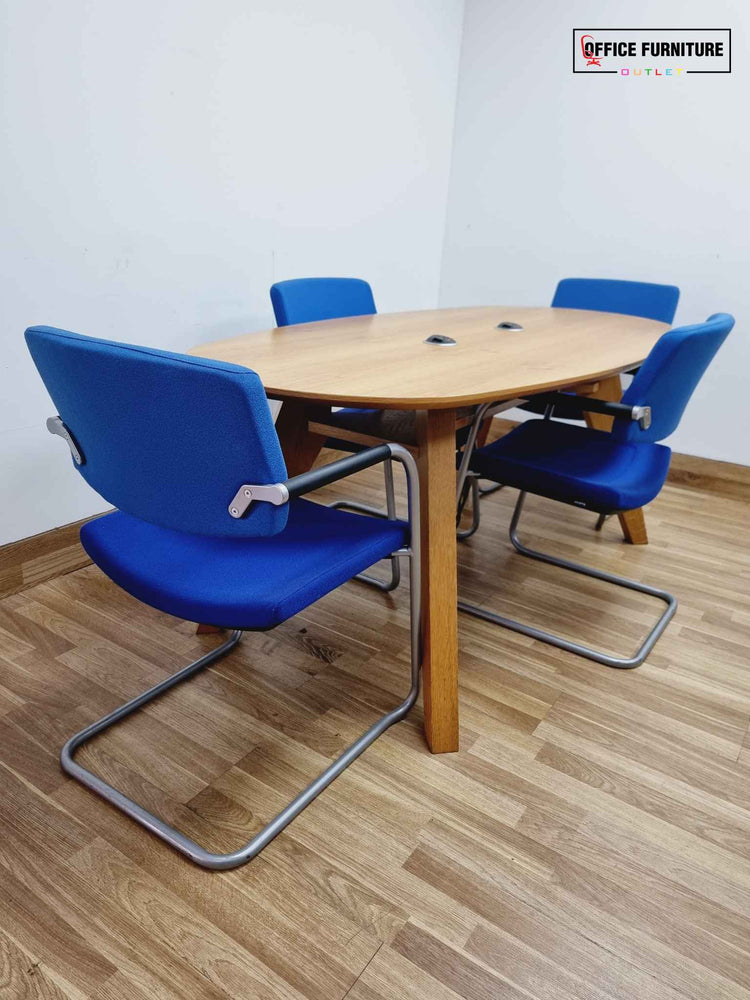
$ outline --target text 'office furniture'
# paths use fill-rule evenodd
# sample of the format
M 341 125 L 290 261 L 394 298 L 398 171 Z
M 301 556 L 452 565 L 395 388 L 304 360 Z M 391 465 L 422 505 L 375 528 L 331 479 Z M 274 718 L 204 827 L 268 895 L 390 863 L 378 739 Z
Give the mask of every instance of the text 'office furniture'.
M 612 656 L 533 627 L 518 622 L 462 600 L 457 603 L 460 610 L 612 667 L 633 668 L 643 662 L 676 610 L 676 599 L 664 591 L 528 548 L 518 539 L 517 528 L 527 492 L 605 514 L 641 507 L 657 497 L 668 475 L 671 450 L 659 443 L 676 429 L 695 387 L 735 323 L 729 314 L 715 314 L 703 323 L 671 330 L 660 338 L 618 403 L 582 399 L 581 405 L 615 418 L 611 433 L 551 420 L 556 405 L 568 405 L 566 393 L 554 393 L 542 398 L 548 411 L 544 419 L 526 421 L 496 442 L 471 452 L 463 468 L 498 483 L 518 488 L 520 492 L 510 526 L 510 540 L 520 554 L 661 599 L 667 606 L 637 652 L 631 657 Z M 482 417 L 480 410 L 470 436 L 470 444 Z
M 281 328 L 236 337 L 195 347 L 190 354 L 248 365 L 258 372 L 269 395 L 284 401 L 276 426 L 291 476 L 311 466 L 323 440 L 307 418 L 311 403 L 415 411 L 422 518 L 422 554 L 423 683 L 426 738 L 434 753 L 458 749 L 457 545 L 456 540 L 456 414 L 463 407 L 522 398 L 548 389 L 567 388 L 611 376 L 641 364 L 667 326 L 656 321 L 613 314 L 561 309 L 494 306 L 359 316 Z M 207 459 L 204 473 L 210 475 L 214 464 Z M 435 334 L 453 341 L 435 340 Z
M 418 474 L 413 457 L 398 444 L 383 444 L 289 479 L 261 380 L 254 372 L 242 367 L 86 337 L 48 327 L 32 327 L 25 333 L 29 350 L 59 413 L 47 425 L 68 443 L 75 468 L 94 490 L 119 509 L 83 525 L 80 539 L 91 559 L 117 584 L 140 601 L 169 614 L 230 629 L 232 635 L 217 648 L 78 733 L 63 748 L 61 760 L 64 770 L 202 867 L 230 869 L 252 859 L 383 732 L 406 715 L 418 697 L 420 657 L 420 515 Z M 240 640 L 243 631 L 262 631 L 274 628 L 381 559 L 395 555 L 410 560 L 411 679 L 409 693 L 399 705 L 378 720 L 243 848 L 228 854 L 212 854 L 76 762 L 75 752 L 82 744 L 228 653 Z M 328 508 L 301 498 L 312 491 L 366 468 L 395 459 L 405 467 L 409 491 L 409 523 L 367 517 Z

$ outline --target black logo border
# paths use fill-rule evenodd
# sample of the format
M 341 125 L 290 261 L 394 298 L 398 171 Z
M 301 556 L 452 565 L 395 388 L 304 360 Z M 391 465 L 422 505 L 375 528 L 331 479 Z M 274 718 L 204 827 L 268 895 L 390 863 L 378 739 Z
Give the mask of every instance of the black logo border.
M 634 31 L 677 32 L 681 31 L 692 32 L 720 31 L 728 33 L 729 41 L 729 70 L 685 70 L 685 74 L 709 74 L 726 75 L 732 73 L 732 28 L 650 28 L 636 27 L 628 28 L 624 27 L 614 28 L 590 28 L 586 29 L 573 27 L 572 32 L 572 52 L 573 56 L 572 69 L 573 74 L 596 76 L 610 74 L 618 75 L 618 70 L 598 70 L 594 71 L 584 70 L 576 70 L 575 66 L 576 46 L 576 31 L 621 32 Z

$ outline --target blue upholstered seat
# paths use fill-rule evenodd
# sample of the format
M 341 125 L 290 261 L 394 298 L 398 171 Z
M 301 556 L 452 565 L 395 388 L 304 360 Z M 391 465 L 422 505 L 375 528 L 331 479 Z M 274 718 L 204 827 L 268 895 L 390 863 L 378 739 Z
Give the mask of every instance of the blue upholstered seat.
M 263 630 L 283 622 L 408 542 L 408 527 L 405 523 L 358 516 L 301 499 L 290 502 L 288 521 L 284 531 L 272 537 L 230 539 L 188 534 L 161 528 L 117 511 L 87 523 L 81 530 L 81 542 L 92 560 L 120 587 L 143 602 L 180 618 L 232 628 Z
M 241 484 L 284 482 L 287 473 L 261 381 L 248 369 L 136 346 L 121 344 L 40 326 L 26 331 L 28 345 L 62 418 L 85 458 L 77 471 L 119 511 L 84 525 L 81 541 L 94 562 L 121 587 L 144 602 L 179 617 L 237 629 L 266 629 L 284 620 L 404 545 L 406 527 L 400 522 L 357 516 L 303 500 L 277 505 L 255 501 L 243 517 L 231 517 L 228 505 Z
M 472 453 L 470 469 L 485 478 L 529 492 L 607 513 L 638 508 L 651 501 L 661 490 L 668 471 L 671 449 L 657 443 L 672 434 L 698 382 L 735 322 L 728 314 L 715 314 L 702 323 L 668 331 L 659 339 L 625 393 L 622 402 L 631 407 L 650 407 L 653 415 L 647 428 L 634 420 L 615 420 L 611 434 L 547 419 L 527 421 L 505 437 Z
M 371 287 L 365 280 L 353 278 L 318 277 L 286 280 L 272 285 L 270 295 L 278 327 L 346 317 L 376 314 L 376 308 Z
M 672 323 L 681 292 L 677 286 L 655 283 L 608 279 L 566 278 L 558 283 L 551 305 L 557 308 L 564 308 L 611 312 L 651 319 L 667 323 Z
M 476 452 L 472 459 L 471 468 L 483 477 L 509 486 L 597 511 L 609 512 L 634 509 L 650 502 L 659 493 L 666 479 L 671 453 L 669 447 L 653 443 L 622 444 L 609 433 L 554 421 L 528 420 L 510 433 Z
M 701 324 L 670 330 L 660 337 L 623 396 L 622 403 L 602 404 L 615 419 L 610 433 L 548 419 L 527 421 L 498 441 L 475 451 L 470 457 L 470 469 L 483 477 L 520 489 L 510 526 L 510 540 L 516 550 L 527 557 L 660 599 L 666 607 L 634 655 L 619 657 L 493 612 L 486 607 L 459 600 L 460 611 L 615 668 L 631 669 L 644 661 L 676 611 L 677 600 L 668 592 L 530 548 L 518 538 L 518 526 L 527 492 L 595 510 L 603 514 L 640 508 L 655 498 L 667 479 L 671 450 L 660 442 L 674 431 L 698 382 L 735 323 L 729 314 L 714 314 Z
M 83 525 L 80 540 L 93 561 L 120 587 L 144 603 L 175 616 L 233 630 L 222 643 L 67 739 L 60 756 L 63 770 L 197 864 L 210 869 L 230 869 L 250 861 L 388 728 L 405 717 L 418 698 L 420 666 L 420 574 L 419 475 L 414 457 L 400 444 L 383 444 L 289 478 L 261 379 L 249 369 L 152 349 L 83 336 L 50 327 L 32 327 L 25 332 L 28 348 L 59 413 L 47 421 L 47 428 L 66 441 L 75 468 L 93 489 L 119 510 Z M 75 752 L 88 741 L 228 654 L 248 631 L 272 629 L 385 557 L 409 560 L 410 688 L 401 702 L 382 715 L 241 848 L 222 855 L 206 849 L 77 761 Z M 406 472 L 409 523 L 350 514 L 301 499 L 304 495 L 376 465 L 398 461 Z
M 672 323 L 679 299 L 680 291 L 678 287 L 664 284 L 607 279 L 567 278 L 559 282 L 551 303 L 552 307 L 617 313 L 655 320 L 665 323 Z M 556 405 L 553 416 L 564 419 L 583 420 L 584 412 L 571 392 L 570 401 Z M 545 402 L 531 398 L 520 407 L 526 411 L 540 414 L 544 412 Z

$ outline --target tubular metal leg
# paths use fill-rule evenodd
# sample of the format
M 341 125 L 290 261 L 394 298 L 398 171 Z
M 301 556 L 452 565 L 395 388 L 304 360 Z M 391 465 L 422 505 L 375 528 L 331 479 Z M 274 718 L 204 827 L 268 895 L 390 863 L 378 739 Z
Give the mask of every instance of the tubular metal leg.
M 595 531 L 601 531 L 609 515 L 602 513 L 598 517 L 595 527 Z
M 384 469 L 386 504 L 386 511 L 369 505 L 353 501 L 341 500 L 328 504 L 332 508 L 353 510 L 373 516 L 391 520 L 395 520 L 397 516 L 392 461 L 388 459 L 384 464 Z M 381 580 L 369 574 L 364 573 L 357 575 L 355 579 L 365 582 L 385 592 L 391 592 L 399 586 L 401 575 L 399 557 L 390 556 L 391 570 L 390 580 Z
M 479 477 L 472 477 L 471 487 L 472 521 L 470 525 L 467 529 L 457 530 L 457 537 L 460 542 L 472 536 L 479 529 L 481 514 L 480 501 L 483 497 L 488 496 L 504 488 L 504 484 L 496 484 L 494 487 L 484 488 L 480 485 Z M 465 497 L 459 511 L 459 519 L 467 498 Z
M 485 419 L 512 408 L 525 400 L 514 399 L 499 403 L 486 403 L 477 407 L 471 424 L 458 467 L 457 484 L 457 526 L 468 496 L 466 485 L 471 476 L 476 480 L 471 485 L 472 505 L 472 523 L 468 529 L 456 531 L 458 540 L 465 540 L 475 533 L 479 526 L 481 513 L 479 503 L 480 497 L 493 493 L 503 488 L 503 484 L 496 484 L 483 488 L 479 486 L 479 478 L 470 472 L 470 462 L 476 443 L 480 427 Z
M 485 497 L 493 494 L 503 489 L 505 484 L 495 484 L 489 487 L 481 487 L 479 480 L 477 480 L 476 495 L 477 493 L 477 511 L 474 524 L 472 526 L 472 534 L 479 527 L 480 519 L 480 513 L 479 500 Z
M 457 537 L 459 541 L 465 540 L 475 534 L 480 525 L 481 513 L 480 500 L 484 497 L 503 489 L 503 483 L 491 488 L 482 488 L 478 477 L 472 476 L 466 493 L 459 507 L 458 516 L 459 521 L 467 500 L 469 490 L 471 494 L 472 514 L 472 520 L 469 528 L 457 530 Z M 467 485 L 470 480 L 467 476 Z
M 397 553 L 410 559 L 410 636 L 411 640 L 410 689 L 404 700 L 375 723 L 330 765 L 261 831 L 239 850 L 224 855 L 210 852 L 74 761 L 75 751 L 91 738 L 228 653 L 240 640 L 241 630 L 234 630 L 229 639 L 212 651 L 86 728 L 68 740 L 61 752 L 61 763 L 63 770 L 197 864 L 207 869 L 222 870 L 235 868 L 253 859 L 368 747 L 392 725 L 404 718 L 418 699 L 421 657 L 420 640 L 421 590 L 419 504 L 417 470 L 412 458 L 408 456 L 412 464 L 405 462 L 409 481 L 409 506 L 412 529 L 411 546 Z
M 666 608 L 638 650 L 632 657 L 622 658 L 609 655 L 534 627 L 526 625 L 463 601 L 457 602 L 460 610 L 528 636 L 615 668 L 629 669 L 639 666 L 647 657 L 676 611 L 678 601 L 670 593 L 647 585 L 528 548 L 518 538 L 517 529 L 526 494 L 521 491 L 516 505 L 510 527 L 510 540 L 517 551 L 525 556 L 644 594 L 658 598 L 667 604 Z
M 458 508 L 457 519 L 459 522 L 469 494 L 471 494 L 472 516 L 472 520 L 470 526 L 465 529 L 457 529 L 456 533 L 458 540 L 462 541 L 472 536 L 478 529 L 480 522 L 479 489 L 479 481 L 477 477 L 471 475 L 467 476 L 461 501 Z

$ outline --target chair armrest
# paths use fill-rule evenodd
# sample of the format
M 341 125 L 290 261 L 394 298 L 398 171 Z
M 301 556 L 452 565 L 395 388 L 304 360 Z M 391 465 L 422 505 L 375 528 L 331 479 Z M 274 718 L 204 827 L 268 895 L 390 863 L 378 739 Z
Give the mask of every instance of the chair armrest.
M 318 488 L 344 478 L 354 473 L 391 459 L 403 465 L 407 480 L 408 512 L 408 522 L 410 526 L 410 549 L 412 566 L 412 586 L 420 587 L 419 567 L 421 563 L 420 490 L 418 467 L 414 458 L 407 448 L 397 443 L 390 443 L 376 446 L 289 479 L 285 483 L 269 484 L 264 486 L 242 485 L 230 503 L 229 512 L 233 518 L 242 517 L 255 499 L 279 505 Z
M 566 393 L 552 392 L 537 395 L 533 398 L 553 407 L 556 405 L 565 406 L 573 401 L 577 407 L 584 410 L 611 416 L 616 419 L 637 420 L 642 429 L 647 430 L 651 424 L 651 406 L 631 406 L 619 402 L 609 401 Z
M 277 505 L 287 503 L 291 499 L 301 496 L 393 457 L 398 446 L 382 444 L 306 472 L 280 483 L 260 485 L 242 484 L 228 505 L 229 515 L 236 519 L 242 518 L 254 501 L 267 502 Z
M 364 450 L 323 466 L 318 467 L 289 479 L 283 484 L 287 490 L 289 499 L 303 495 L 384 461 L 392 457 L 391 445 L 381 444 Z

